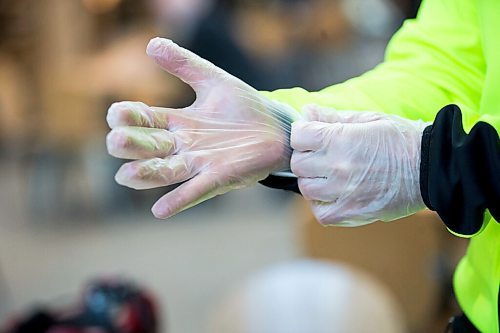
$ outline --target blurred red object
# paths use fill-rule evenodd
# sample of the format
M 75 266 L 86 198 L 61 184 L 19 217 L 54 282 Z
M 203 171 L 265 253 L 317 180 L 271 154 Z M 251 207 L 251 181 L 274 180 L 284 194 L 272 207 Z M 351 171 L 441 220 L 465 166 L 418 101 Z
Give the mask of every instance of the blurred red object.
M 75 305 L 61 309 L 39 309 L 24 317 L 13 319 L 1 333 L 158 333 L 157 305 L 150 293 L 130 282 L 119 278 L 106 278 L 93 281 L 87 285 L 80 299 Z

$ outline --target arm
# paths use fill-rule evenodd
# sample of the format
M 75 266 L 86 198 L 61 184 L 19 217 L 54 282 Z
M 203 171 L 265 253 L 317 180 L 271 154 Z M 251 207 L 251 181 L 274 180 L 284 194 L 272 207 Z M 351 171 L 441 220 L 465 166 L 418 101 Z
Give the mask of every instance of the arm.
M 389 43 L 385 62 L 366 74 L 318 92 L 308 92 L 300 88 L 281 90 L 266 94 L 272 98 L 285 101 L 300 110 L 306 104 L 313 103 L 338 109 L 361 110 L 373 110 L 406 118 L 433 121 L 438 110 L 444 105 L 452 103 L 459 105 L 463 113 L 463 122 L 459 110 L 448 107 L 426 131 L 422 145 L 422 161 L 432 162 L 422 165 L 421 189 L 425 204 L 430 208 L 436 210 L 451 231 L 463 235 L 472 235 L 484 228 L 483 215 L 486 207 L 498 221 L 499 189 L 493 186 L 498 183 L 498 137 L 495 130 L 500 129 L 500 115 L 494 110 L 480 110 L 480 100 L 485 68 L 481 45 L 476 9 L 471 1 L 429 0 L 424 2 L 416 20 L 408 21 Z M 483 121 L 467 136 L 462 127 L 469 131 L 477 121 Z M 443 157 L 444 150 L 448 152 L 450 159 Z
M 455 105 L 446 106 L 438 114 L 433 124 L 392 115 L 364 111 L 340 111 L 311 105 L 304 108 L 304 118 L 308 121 L 296 121 L 292 126 L 290 143 L 294 150 L 291 160 L 291 169 L 298 178 L 297 183 L 301 193 L 308 202 L 315 216 L 320 223 L 327 225 L 358 226 L 379 220 L 390 221 L 412 214 L 427 207 L 437 212 L 450 231 L 458 235 L 472 236 L 480 232 L 492 217 L 500 221 L 500 143 L 496 129 L 484 122 L 478 122 L 467 135 L 463 129 L 461 110 Z M 484 213 L 487 208 L 492 215 Z

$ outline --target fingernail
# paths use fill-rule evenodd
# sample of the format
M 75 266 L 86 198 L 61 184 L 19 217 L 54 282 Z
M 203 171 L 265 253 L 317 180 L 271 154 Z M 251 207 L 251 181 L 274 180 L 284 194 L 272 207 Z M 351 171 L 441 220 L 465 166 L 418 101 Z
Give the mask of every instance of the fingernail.
M 120 185 L 124 186 L 125 180 L 125 178 L 122 173 L 118 172 L 115 175 L 114 179 L 116 180 L 114 181 Z
M 160 205 L 158 205 L 154 204 L 151 210 L 153 214 L 156 218 L 162 219 L 166 219 L 170 217 L 171 215 L 171 213 L 169 207 L 164 207 Z
M 118 124 L 119 114 L 121 111 L 123 102 L 114 102 L 108 109 L 106 119 L 109 126 L 111 128 L 115 127 Z
M 121 185 L 130 187 L 131 184 L 131 180 L 137 175 L 137 171 L 133 163 L 124 163 L 119 169 L 115 175 L 115 181 L 119 184 Z
M 163 52 L 164 48 L 170 44 L 174 44 L 171 40 L 158 37 L 156 37 L 149 41 L 146 51 L 147 55 L 159 55 Z
M 106 140 L 108 149 L 108 152 L 115 152 L 121 149 L 125 148 L 130 144 L 130 140 L 128 136 L 124 133 L 123 132 L 122 128 L 117 128 L 108 133 Z

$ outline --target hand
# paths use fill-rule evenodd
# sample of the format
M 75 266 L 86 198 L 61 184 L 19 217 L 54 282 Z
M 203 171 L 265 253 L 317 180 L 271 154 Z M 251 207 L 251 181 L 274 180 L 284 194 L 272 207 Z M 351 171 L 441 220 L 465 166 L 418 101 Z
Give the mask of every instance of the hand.
M 108 152 L 115 157 L 136 160 L 124 164 L 116 174 L 116 182 L 137 189 L 145 189 L 183 183 L 178 187 L 160 198 L 152 208 L 153 214 L 159 218 L 166 218 L 208 199 L 231 190 L 252 185 L 265 178 L 272 172 L 288 170 L 291 151 L 289 145 L 290 123 L 297 118 L 297 113 L 289 106 L 267 99 L 250 86 L 207 61 L 166 39 L 154 38 L 148 45 L 147 52 L 163 69 L 179 78 L 193 88 L 196 94 L 196 101 L 192 105 L 182 109 L 175 109 L 151 107 L 139 102 L 122 102 L 113 104 L 108 111 L 107 120 L 112 130 L 107 137 Z
M 428 124 L 421 121 L 414 121 L 395 116 L 371 112 L 349 111 L 338 111 L 311 105 L 304 108 L 305 117 L 308 121 L 299 121 L 292 124 L 291 145 L 294 150 L 291 161 L 291 169 L 298 177 L 298 183 L 301 193 L 309 202 L 313 212 L 320 223 L 330 225 L 356 226 L 370 223 L 378 220 L 389 221 L 413 214 L 425 207 L 420 194 L 419 177 L 421 141 L 423 130 Z

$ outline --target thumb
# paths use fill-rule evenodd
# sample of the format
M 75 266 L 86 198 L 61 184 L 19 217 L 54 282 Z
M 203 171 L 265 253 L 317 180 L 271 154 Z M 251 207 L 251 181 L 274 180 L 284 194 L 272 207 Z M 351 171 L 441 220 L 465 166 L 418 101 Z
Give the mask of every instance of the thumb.
M 316 121 L 330 123 L 363 123 L 375 121 L 383 118 L 385 116 L 383 114 L 371 111 L 362 111 L 342 110 L 338 110 L 334 108 L 325 107 L 314 104 L 310 104 L 303 107 L 303 113 L 305 118 L 309 121 Z
M 225 73 L 224 71 L 207 60 L 202 58 L 190 51 L 181 47 L 168 39 L 156 37 L 151 40 L 148 44 L 146 52 L 153 59 L 165 70 L 191 86 L 195 89 L 204 82 L 221 74 Z

